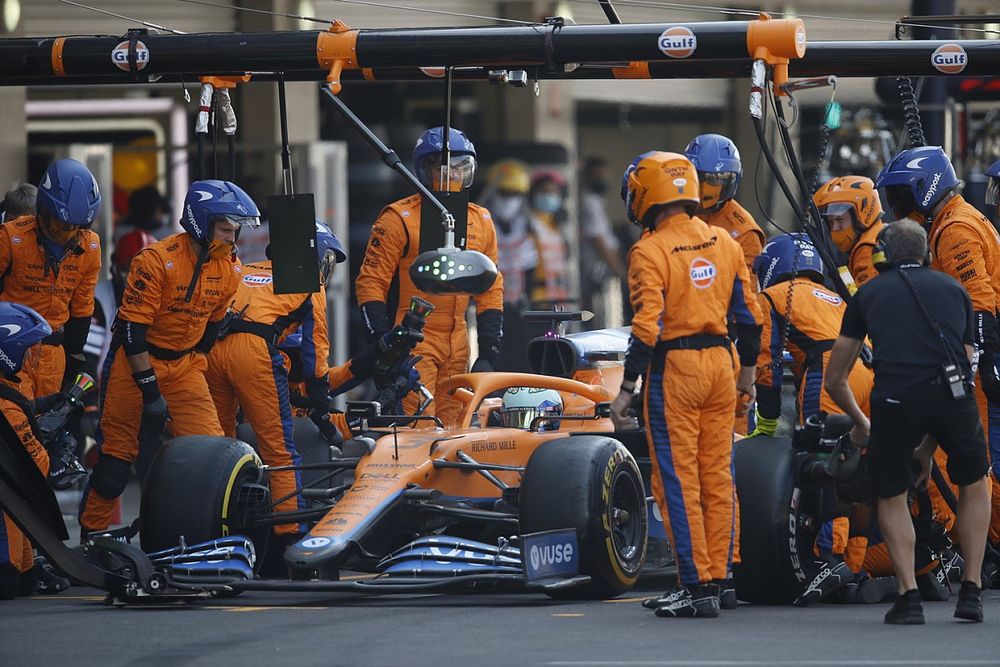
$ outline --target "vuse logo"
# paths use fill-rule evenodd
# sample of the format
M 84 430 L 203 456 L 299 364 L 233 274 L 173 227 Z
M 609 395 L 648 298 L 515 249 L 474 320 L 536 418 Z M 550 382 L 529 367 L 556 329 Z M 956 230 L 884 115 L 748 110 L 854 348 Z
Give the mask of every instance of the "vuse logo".
M 946 74 L 957 74 L 962 72 L 966 67 L 968 63 L 968 55 L 962 46 L 958 44 L 950 43 L 938 47 L 931 55 L 931 65 L 940 72 Z
M 696 288 L 705 289 L 713 284 L 717 274 L 716 266 L 708 260 L 700 257 L 695 259 L 691 262 L 690 269 L 690 276 L 692 281 Z
M 693 32 L 688 28 L 684 26 L 674 26 L 664 31 L 658 38 L 657 45 L 660 51 L 672 58 L 686 58 L 692 55 L 695 51 L 697 47 L 697 39 Z
M 129 41 L 125 40 L 117 44 L 111 52 L 111 60 L 116 67 L 126 72 L 130 71 L 129 62 Z M 150 54 L 148 49 L 142 41 L 136 41 L 136 66 L 137 70 L 142 70 L 149 63 Z
M 573 544 L 567 542 L 559 544 L 539 546 L 534 544 L 531 548 L 529 557 L 531 562 L 532 569 L 537 570 L 541 567 L 571 562 L 573 559 L 574 549 Z

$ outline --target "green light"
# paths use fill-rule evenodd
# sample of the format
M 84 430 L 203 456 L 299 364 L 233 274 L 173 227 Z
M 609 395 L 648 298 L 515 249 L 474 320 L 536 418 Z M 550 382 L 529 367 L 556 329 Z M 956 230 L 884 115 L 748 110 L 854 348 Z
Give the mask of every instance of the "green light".
M 448 269 L 448 273 L 449 275 L 453 275 L 455 272 L 455 270 L 453 269 Z
M 439 272 L 440 273 L 438 269 L 434 269 L 433 271 L 433 275 L 435 276 L 439 276 Z
M 434 267 L 436 268 L 440 266 L 440 264 L 438 261 L 434 261 L 433 264 Z

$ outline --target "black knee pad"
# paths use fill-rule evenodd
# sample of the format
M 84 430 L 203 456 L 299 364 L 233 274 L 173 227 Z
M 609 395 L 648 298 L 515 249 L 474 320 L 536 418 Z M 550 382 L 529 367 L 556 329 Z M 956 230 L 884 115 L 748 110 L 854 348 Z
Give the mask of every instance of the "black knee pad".
M 131 464 L 123 460 L 101 453 L 90 478 L 90 486 L 97 494 L 106 499 L 115 499 L 123 493 L 130 476 Z

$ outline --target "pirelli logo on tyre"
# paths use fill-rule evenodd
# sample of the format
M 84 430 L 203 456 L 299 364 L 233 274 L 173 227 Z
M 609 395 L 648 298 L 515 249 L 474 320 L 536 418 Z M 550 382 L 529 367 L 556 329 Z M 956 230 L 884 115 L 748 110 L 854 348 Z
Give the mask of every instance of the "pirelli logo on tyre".
M 710 287 L 716 278 L 717 274 L 717 269 L 714 263 L 702 257 L 693 259 L 690 266 L 690 275 L 692 282 L 697 289 L 704 289 Z
M 935 69 L 944 74 L 957 74 L 963 72 L 968 63 L 968 54 L 960 44 L 950 43 L 941 46 L 934 50 L 931 55 L 931 64 Z
M 697 47 L 697 39 L 692 30 L 684 26 L 674 26 L 665 30 L 658 38 L 657 45 L 660 51 L 669 57 L 674 58 L 686 58 L 692 55 L 695 51 Z

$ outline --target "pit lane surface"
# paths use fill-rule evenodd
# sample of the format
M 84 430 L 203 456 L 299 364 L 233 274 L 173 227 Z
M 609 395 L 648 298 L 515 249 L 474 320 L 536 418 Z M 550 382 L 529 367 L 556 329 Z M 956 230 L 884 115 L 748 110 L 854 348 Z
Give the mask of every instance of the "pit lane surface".
M 824 605 L 806 609 L 741 606 L 717 619 L 659 619 L 638 605 L 645 594 L 662 590 L 662 581 L 611 602 L 556 602 L 536 593 L 369 597 L 322 594 L 245 593 L 237 598 L 168 607 L 106 608 L 98 590 L 75 588 L 53 597 L 38 596 L 0 603 L 0 666 L 13 667 L 24 665 L 178 666 L 319 665 L 646 665 L 729 666 L 786 665 L 1000 665 L 1000 591 L 987 591 L 984 624 L 960 624 L 951 619 L 954 603 L 925 603 L 926 627 L 887 627 L 880 622 L 887 605 L 849 606 Z

